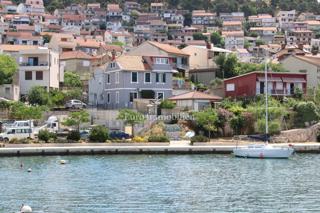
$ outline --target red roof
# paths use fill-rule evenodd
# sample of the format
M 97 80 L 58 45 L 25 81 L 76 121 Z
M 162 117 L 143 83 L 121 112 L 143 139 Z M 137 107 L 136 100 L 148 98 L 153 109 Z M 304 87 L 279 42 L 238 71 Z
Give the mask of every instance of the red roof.
M 202 92 L 196 91 L 193 91 L 189 92 L 169 98 L 169 100 L 204 100 L 217 101 L 222 100 L 222 97 L 213 95 L 210 95 Z

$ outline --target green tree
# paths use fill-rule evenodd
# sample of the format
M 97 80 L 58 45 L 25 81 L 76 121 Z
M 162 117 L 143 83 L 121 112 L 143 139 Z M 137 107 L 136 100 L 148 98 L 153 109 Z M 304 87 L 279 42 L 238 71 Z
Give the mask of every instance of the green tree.
M 77 99 L 81 99 L 82 95 L 82 89 L 80 88 L 74 88 L 70 90 L 63 91 L 64 97 L 65 95 L 65 100 Z
M 211 138 L 211 132 L 216 131 L 217 131 L 217 127 L 216 125 L 218 120 L 218 116 L 216 111 L 214 109 L 210 108 L 201 111 L 193 113 L 193 115 L 195 119 L 196 124 L 206 130 L 209 134 L 209 138 Z
M 311 122 L 318 122 L 320 118 L 320 112 L 318 106 L 314 105 L 316 104 L 310 101 L 306 101 L 308 102 L 300 102 L 294 107 L 294 111 L 296 112 L 295 122 L 297 127 L 304 127 L 306 122 L 310 123 Z
M 257 39 L 256 42 L 256 46 L 264 45 L 265 43 L 263 40 L 259 39 Z
M 0 85 L 7 83 L 11 83 L 12 82 L 12 78 L 13 76 L 16 72 L 18 68 L 18 66 L 15 60 L 15 59 L 8 55 L 0 54 Z
M 52 90 L 49 92 L 51 103 L 54 106 L 63 106 L 65 102 L 66 94 L 59 90 Z
M 196 40 L 205 40 L 206 41 L 208 39 L 207 36 L 206 36 L 201 33 L 194 33 L 193 35 L 193 39 Z
M 237 75 L 235 71 L 235 69 L 238 63 L 238 60 L 235 54 L 228 54 L 227 56 L 224 54 L 220 54 L 215 60 L 215 61 L 219 68 L 219 72 L 217 73 L 217 77 L 220 78 L 224 79 L 225 78 L 229 78 Z
M 43 105 L 47 105 L 47 107 L 50 103 L 50 99 L 49 94 L 43 87 L 39 86 L 34 86 L 36 87 L 31 88 L 29 92 L 28 93 L 28 100 L 31 105 L 38 105 L 42 106 Z
M 213 32 L 210 37 L 211 42 L 216 46 L 222 48 L 224 47 L 224 41 L 221 35 L 217 32 Z
M 28 106 L 21 102 L 13 102 L 10 107 L 10 118 L 13 119 L 22 120 L 35 119 L 37 120 L 42 118 L 44 111 L 48 108 L 41 106 Z
M 175 107 L 175 103 L 169 100 L 165 100 L 161 101 L 161 102 L 159 106 L 161 109 L 173 109 Z
M 129 109 L 121 109 L 117 117 L 118 120 L 122 120 L 127 125 L 131 125 L 132 129 L 132 136 L 134 136 L 134 128 L 135 124 L 141 123 L 145 120 L 144 116 L 140 113 Z
M 70 113 L 70 115 L 63 121 L 63 125 L 68 126 L 72 126 L 76 127 L 78 132 L 80 131 L 80 126 L 82 123 L 86 123 L 89 122 L 89 114 L 86 110 L 83 110 L 79 111 Z
M 79 76 L 78 74 L 73 72 L 68 71 L 64 73 L 64 85 L 67 87 L 72 87 L 70 88 L 75 87 L 82 87 L 82 82 L 80 78 L 80 74 Z

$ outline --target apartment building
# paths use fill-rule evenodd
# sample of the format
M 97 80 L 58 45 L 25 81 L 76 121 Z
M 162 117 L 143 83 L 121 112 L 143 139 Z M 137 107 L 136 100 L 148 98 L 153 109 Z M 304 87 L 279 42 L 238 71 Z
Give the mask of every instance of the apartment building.
M 48 91 L 53 88 L 59 88 L 59 84 L 61 77 L 59 69 L 59 53 L 44 47 L 39 47 L 36 49 L 23 50 L 19 51 L 19 79 L 20 91 L 21 95 L 27 95 L 30 89 L 35 86 L 42 86 Z

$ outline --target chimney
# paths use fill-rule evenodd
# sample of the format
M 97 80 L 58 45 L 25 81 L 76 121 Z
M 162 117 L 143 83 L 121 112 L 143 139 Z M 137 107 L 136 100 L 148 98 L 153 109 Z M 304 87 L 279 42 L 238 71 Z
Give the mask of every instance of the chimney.
M 112 61 L 114 61 L 116 57 L 116 52 L 114 48 L 111 53 L 112 55 Z
M 206 41 L 206 47 L 207 49 L 211 49 L 211 43 L 208 41 Z

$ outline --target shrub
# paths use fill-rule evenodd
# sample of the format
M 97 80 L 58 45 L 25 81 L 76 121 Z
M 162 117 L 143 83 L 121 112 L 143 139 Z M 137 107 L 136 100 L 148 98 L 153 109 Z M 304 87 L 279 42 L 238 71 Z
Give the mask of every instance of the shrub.
M 191 138 L 191 143 L 198 142 L 209 142 L 210 141 L 209 138 L 202 135 L 197 135 Z
M 80 139 L 80 132 L 75 130 L 73 130 L 69 132 L 67 136 L 67 140 L 75 141 L 79 141 Z
M 280 133 L 281 129 L 281 125 L 279 120 L 276 120 L 268 122 L 269 135 L 270 134 L 272 135 Z M 266 127 L 265 123 L 265 119 L 262 118 L 257 121 L 257 129 L 258 133 L 260 133 L 264 134 L 265 132 L 265 127 Z
M 168 137 L 163 135 L 161 136 L 151 135 L 150 137 L 149 135 L 148 142 L 170 142 L 169 138 Z
M 10 139 L 9 143 L 12 144 L 18 144 L 19 142 L 20 141 L 16 138 L 11 138 L 13 139 Z
M 109 137 L 108 129 L 106 127 L 102 126 L 95 126 L 91 131 L 89 136 L 89 140 L 95 142 L 105 142 Z
M 136 136 L 131 140 L 134 142 L 136 142 L 141 143 L 146 142 L 146 138 L 137 136 Z
M 311 122 L 318 121 L 320 117 L 320 113 L 318 107 L 312 102 L 300 102 L 294 107 L 294 111 L 296 111 L 297 112 L 295 122 L 298 127 L 304 127 L 306 122 Z
M 173 109 L 175 107 L 175 103 L 171 102 L 173 101 L 167 100 L 163 100 L 160 104 L 160 108 L 163 109 Z
M 236 115 L 238 116 L 234 116 L 230 121 L 230 125 L 233 130 L 235 134 L 241 134 L 245 124 L 245 120 L 243 116 L 241 115 Z
M 56 139 L 57 137 L 55 133 L 52 133 L 47 130 L 40 130 L 38 135 L 38 139 L 46 142 L 46 143 L 51 139 Z

